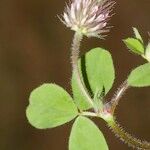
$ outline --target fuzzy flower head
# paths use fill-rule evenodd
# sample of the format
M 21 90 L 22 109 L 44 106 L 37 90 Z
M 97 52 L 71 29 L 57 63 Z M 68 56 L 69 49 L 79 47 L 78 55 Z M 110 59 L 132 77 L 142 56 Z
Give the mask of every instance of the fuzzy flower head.
M 110 32 L 109 31 L 109 27 L 107 26 L 108 22 L 109 18 L 110 20 L 112 10 L 115 3 L 114 1 L 108 0 L 71 0 L 68 6 L 67 4 L 64 13 L 60 19 L 66 26 L 77 32 L 79 32 L 88 37 L 97 37 L 101 38 L 105 36 L 104 33 Z

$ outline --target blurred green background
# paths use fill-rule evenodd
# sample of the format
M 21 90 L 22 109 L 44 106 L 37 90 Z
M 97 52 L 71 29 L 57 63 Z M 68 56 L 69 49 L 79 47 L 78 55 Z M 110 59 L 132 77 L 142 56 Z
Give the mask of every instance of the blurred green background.
M 25 110 L 28 103 L 28 98 L 31 91 L 35 88 L 43 83 L 48 82 L 56 83 L 62 86 L 70 92 L 70 84 L 71 68 L 69 56 L 70 54 L 70 46 L 73 34 L 73 32 L 68 29 L 58 20 L 57 15 L 62 13 L 64 9 L 65 1 L 61 0 L 0 0 L 0 103 L 0 150 L 67 150 L 67 143 L 72 123 L 57 128 L 46 130 L 37 130 L 28 124 L 25 114 Z M 137 27 L 140 31 L 146 42 L 148 38 L 147 32 L 150 31 L 150 0 L 116 0 L 117 2 L 114 12 L 116 12 L 110 22 L 114 27 L 112 28 L 109 36 L 104 41 L 93 38 L 89 39 L 84 39 L 82 47 L 82 53 L 94 47 L 100 46 L 109 49 L 112 54 L 116 70 L 116 80 L 113 88 L 108 96 L 109 99 L 120 83 L 125 80 L 131 69 L 145 62 L 141 57 L 135 56 L 128 52 L 122 41 L 122 39 L 132 35 L 132 26 Z M 150 140 L 150 88 L 145 88 L 139 89 L 135 88 L 131 88 L 124 96 L 118 107 L 116 114 L 117 116 L 117 120 L 132 134 L 142 139 Z M 104 133 L 109 145 L 110 150 L 131 150 L 127 146 L 123 144 L 112 134 L 103 121 L 99 120 L 95 120 L 100 128 Z

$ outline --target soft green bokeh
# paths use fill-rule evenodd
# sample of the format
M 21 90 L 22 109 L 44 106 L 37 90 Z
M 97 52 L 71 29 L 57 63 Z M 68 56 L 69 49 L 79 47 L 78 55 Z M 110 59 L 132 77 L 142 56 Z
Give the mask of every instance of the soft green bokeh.
M 138 67 L 134 70 L 132 71 L 128 78 L 128 83 L 130 86 L 137 87 L 143 87 L 150 86 L 150 63 L 147 63 Z
M 124 40 L 123 40 L 126 45 L 130 51 L 131 51 L 136 54 L 140 55 L 144 54 L 144 47 L 142 43 L 137 39 L 133 38 L 128 38 Z
M 78 117 L 73 125 L 69 141 L 69 150 L 108 150 L 108 147 L 105 139 L 102 133 L 96 125 L 89 119 L 85 117 Z
M 82 77 L 83 75 L 86 86 L 90 93 L 93 98 L 95 93 L 98 89 L 99 93 L 101 93 L 103 89 L 106 95 L 109 90 L 110 90 L 114 81 L 115 75 L 115 73 L 112 59 L 111 54 L 107 51 L 101 48 L 95 48 L 88 52 L 79 60 L 79 64 L 80 72 L 82 72 Z M 72 80 L 72 87 L 74 99 L 76 103 L 80 109 L 85 110 L 92 107 L 87 103 L 87 102 L 85 97 L 83 96 L 75 78 L 75 75 L 73 75 Z
M 50 128 L 58 126 L 70 121 L 71 120 L 76 117 L 78 113 L 77 108 L 74 103 L 72 99 L 68 93 L 62 88 L 57 85 L 53 84 L 43 84 L 43 85 L 32 91 L 30 98 L 30 103 L 26 111 L 27 117 L 30 123 L 35 127 L 41 129 Z

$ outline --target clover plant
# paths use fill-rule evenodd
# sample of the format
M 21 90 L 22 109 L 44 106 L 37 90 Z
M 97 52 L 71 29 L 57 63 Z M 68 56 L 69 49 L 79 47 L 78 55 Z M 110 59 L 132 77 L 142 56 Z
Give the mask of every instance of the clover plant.
M 150 143 L 139 139 L 133 136 L 123 129 L 116 119 L 115 111 L 123 94 L 131 87 L 145 87 L 150 86 L 150 42 L 146 45 L 137 28 L 133 28 L 134 37 L 127 38 L 123 40 L 128 49 L 133 53 L 145 59 L 145 63 L 132 70 L 126 80 L 122 82 L 122 83 L 110 101 L 106 100 L 106 96 L 112 87 L 115 79 L 115 69 L 111 54 L 108 50 L 98 47 L 92 49 L 82 56 L 80 58 L 80 46 L 81 42 L 84 37 L 94 37 L 103 40 L 110 29 L 110 26 L 108 26 L 108 22 L 113 14 L 112 12 L 115 2 L 110 0 L 70 0 L 69 4 L 67 5 L 63 14 L 59 18 L 66 26 L 75 32 L 71 48 L 72 79 L 71 81 L 72 91 L 72 95 L 68 94 L 63 88 L 58 85 L 50 83 L 46 83 L 38 87 L 32 91 L 29 100 L 29 105 L 27 108 L 26 113 L 29 123 L 33 126 L 39 129 L 47 129 L 56 127 L 64 124 L 72 120 L 74 120 L 69 139 L 69 143 L 68 150 L 108 150 L 109 147 L 103 134 L 95 123 L 91 119 L 95 117 L 103 119 L 114 134 L 125 143 L 132 148 L 139 149 L 150 150 Z

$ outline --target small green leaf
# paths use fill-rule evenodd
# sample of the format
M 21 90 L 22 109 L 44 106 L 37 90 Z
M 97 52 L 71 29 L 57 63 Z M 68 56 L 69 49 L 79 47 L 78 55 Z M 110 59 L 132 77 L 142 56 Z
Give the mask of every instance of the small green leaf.
M 150 86 L 150 63 L 147 63 L 138 67 L 134 70 L 132 71 L 128 78 L 128 83 L 130 86 L 137 87 L 143 87 Z
M 139 41 L 140 40 L 141 43 L 145 43 L 144 42 L 137 28 L 133 27 L 134 35 L 135 33 L 135 39 L 136 37 Z
M 133 38 L 128 38 L 124 40 L 123 40 L 126 45 L 129 49 L 130 50 L 134 53 L 140 55 L 144 54 L 144 47 L 142 43 L 137 39 Z
M 27 108 L 26 114 L 29 122 L 35 127 L 41 129 L 50 128 L 58 126 L 70 121 L 71 120 L 76 117 L 78 113 L 77 108 L 74 103 L 72 99 L 68 93 L 62 88 L 57 85 L 53 84 L 43 84 L 43 85 L 39 87 L 34 90 L 33 91 L 30 96 L 30 103 L 28 107 Z
M 108 150 L 108 147 L 105 139 L 102 133 L 94 123 L 89 119 L 85 117 L 78 117 L 73 125 L 69 141 L 69 150 Z
M 79 63 L 80 73 L 82 72 L 81 76 L 84 77 L 84 82 L 88 90 L 92 97 L 93 98 L 98 88 L 100 94 L 104 88 L 105 92 L 106 95 L 111 88 L 114 81 L 115 76 L 113 63 L 111 55 L 109 52 L 101 48 L 95 48 L 88 52 L 79 60 Z M 76 103 L 80 109 L 85 110 L 91 108 L 91 106 L 87 103 L 86 99 L 83 95 L 78 85 L 74 74 L 73 73 L 72 82 L 72 87 L 74 99 Z

